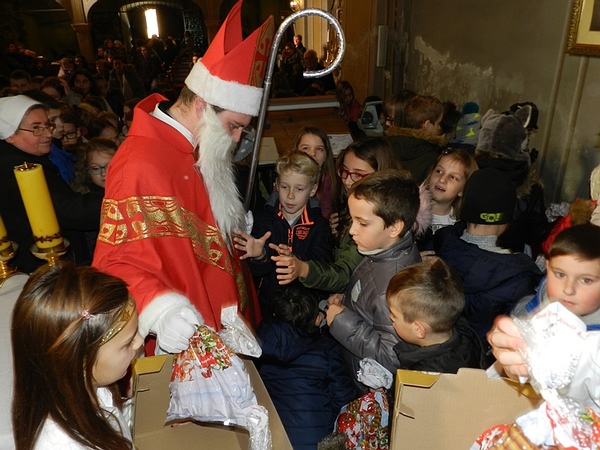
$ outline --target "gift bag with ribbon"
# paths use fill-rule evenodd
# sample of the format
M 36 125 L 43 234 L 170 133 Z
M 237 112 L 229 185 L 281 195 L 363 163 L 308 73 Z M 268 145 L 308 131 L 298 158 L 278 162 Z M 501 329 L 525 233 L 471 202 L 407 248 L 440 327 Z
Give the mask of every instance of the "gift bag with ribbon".
M 335 430 L 346 435 L 345 448 L 352 449 L 385 450 L 389 449 L 389 403 L 387 397 L 387 390 L 391 387 L 393 380 L 392 374 L 380 364 L 370 358 L 365 358 L 360 361 L 360 367 L 357 374 L 357 380 L 372 390 L 341 408 L 336 421 Z
M 250 379 L 243 362 L 223 341 L 215 331 L 202 324 L 191 338 L 188 349 L 180 353 L 176 358 L 170 385 L 171 399 L 166 421 L 185 419 L 203 422 L 215 422 L 227 425 L 243 427 L 249 430 L 252 450 L 271 449 L 271 438 L 268 423 L 268 414 L 266 409 L 257 403 Z

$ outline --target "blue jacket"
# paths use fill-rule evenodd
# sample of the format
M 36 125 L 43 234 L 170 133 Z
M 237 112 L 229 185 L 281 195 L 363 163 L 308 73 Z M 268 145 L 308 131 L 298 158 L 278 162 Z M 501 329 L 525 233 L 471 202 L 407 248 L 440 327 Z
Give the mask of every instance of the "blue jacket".
M 258 214 L 255 218 L 252 234 L 255 237 L 260 238 L 269 230 L 272 234 L 265 244 L 265 248 L 268 257 L 261 262 L 254 259 L 249 259 L 249 266 L 255 279 L 263 317 L 269 316 L 269 300 L 273 292 L 278 286 L 278 282 L 276 278 L 276 264 L 269 258 L 277 253 L 268 247 L 269 243 L 287 245 L 295 256 L 304 261 L 311 260 L 329 262 L 333 260 L 330 228 L 327 220 L 323 218 L 319 208 L 305 207 L 295 224 L 291 228 L 280 209 L 278 202 L 276 207 L 267 204 L 264 214 Z M 300 283 L 297 279 L 294 283 Z M 328 297 L 324 293 L 323 298 Z
M 442 228 L 434 236 L 434 246 L 437 255 L 445 260 L 452 268 L 456 270 L 463 283 L 466 303 L 464 313 L 471 326 L 479 336 L 485 349 L 489 349 L 486 339 L 486 333 L 491 329 L 494 320 L 498 315 L 510 313 L 513 308 L 521 298 L 533 294 L 542 274 L 532 259 L 527 255 L 520 253 L 510 253 L 502 254 L 483 250 L 473 244 L 461 240 L 462 235 L 466 228 L 465 222 L 460 222 L 454 225 Z
M 344 365 L 341 347 L 329 336 L 319 334 L 309 335 L 298 330 L 290 324 L 268 317 L 260 325 L 257 332 L 261 343 L 263 352 L 259 362 L 259 372 L 275 406 L 295 450 L 315 450 L 319 440 L 333 431 L 334 422 L 341 407 L 358 397 L 353 382 Z

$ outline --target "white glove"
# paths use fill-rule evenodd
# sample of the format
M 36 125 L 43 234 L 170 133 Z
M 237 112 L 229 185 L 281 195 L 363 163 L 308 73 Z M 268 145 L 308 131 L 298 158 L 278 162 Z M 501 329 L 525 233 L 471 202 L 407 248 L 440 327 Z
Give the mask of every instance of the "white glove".
M 157 321 L 153 331 L 156 333 L 157 345 L 160 349 L 168 353 L 179 353 L 189 347 L 189 340 L 195 332 L 200 321 L 196 312 L 192 307 L 182 306 L 168 311 Z

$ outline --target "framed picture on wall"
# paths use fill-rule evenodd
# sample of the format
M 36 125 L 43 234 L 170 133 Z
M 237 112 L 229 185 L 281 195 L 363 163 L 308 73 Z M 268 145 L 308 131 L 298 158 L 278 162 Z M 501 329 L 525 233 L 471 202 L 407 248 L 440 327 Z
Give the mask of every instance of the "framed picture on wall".
M 600 0 L 573 0 L 572 4 L 566 51 L 571 54 L 590 55 L 600 56 Z

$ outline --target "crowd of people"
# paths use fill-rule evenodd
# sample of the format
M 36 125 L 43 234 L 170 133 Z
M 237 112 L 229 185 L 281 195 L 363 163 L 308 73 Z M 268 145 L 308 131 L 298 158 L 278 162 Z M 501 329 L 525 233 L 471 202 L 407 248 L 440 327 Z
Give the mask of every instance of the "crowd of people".
M 11 239 L 20 247 L 10 264 L 31 275 L 17 298 L 12 319 L 12 341 L 15 372 L 12 416 L 17 449 L 72 448 L 133 449 L 126 421 L 128 407 L 120 381 L 143 343 L 146 354 L 183 352 L 199 324 L 221 331 L 225 326 L 223 311 L 233 307 L 263 348 L 255 362 L 295 449 L 315 449 L 336 434 L 336 418 L 341 408 L 370 391 L 355 375 L 366 357 L 393 373 L 399 368 L 454 373 L 463 367 L 486 369 L 498 359 L 510 377 L 529 373 L 519 351 L 524 342 L 507 315 L 527 318 L 549 303 L 558 302 L 583 320 L 592 334 L 600 324 L 600 229 L 594 218 L 594 201 L 579 220 L 548 219 L 542 184 L 533 167 L 535 155 L 528 147 L 528 137 L 537 127 L 537 107 L 526 102 L 480 115 L 471 102 L 459 111 L 454 103 L 406 90 L 389 97 L 381 111 L 382 137 L 355 136 L 355 140 L 335 158 L 326 130 L 316 125 L 298 130 L 294 147 L 280 150 L 273 190 L 260 208 L 245 212 L 237 187 L 233 149 L 260 109 L 265 61 L 274 30 L 271 18 L 246 38 L 227 30 L 241 28 L 241 1 L 235 5 L 204 56 L 195 61 L 181 89 L 167 84 L 160 74 L 177 51 L 174 41 L 157 52 L 157 38 L 129 53 L 119 41 L 105 42 L 93 66 L 80 57 L 61 60 L 59 73 L 39 78 L 17 54 L 7 83 L 0 93 L 0 213 Z M 12 169 L 25 161 L 42 165 L 61 231 L 71 244 L 66 259 L 51 268 L 32 256 L 33 235 Z M 363 110 L 350 83 L 327 77 L 306 82 L 301 72 L 322 68 L 314 50 L 304 48 L 301 35 L 283 46 L 274 88 L 293 95 L 338 94 L 338 113 L 353 131 Z

